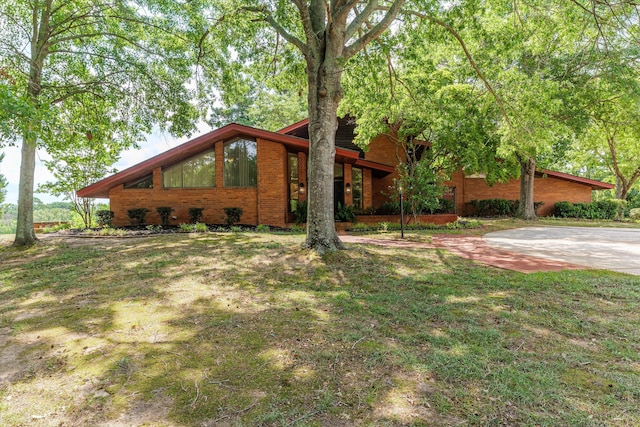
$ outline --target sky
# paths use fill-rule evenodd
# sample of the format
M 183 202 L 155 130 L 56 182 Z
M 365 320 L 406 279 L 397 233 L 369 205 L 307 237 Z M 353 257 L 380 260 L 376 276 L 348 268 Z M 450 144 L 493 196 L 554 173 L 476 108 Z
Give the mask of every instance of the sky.
M 120 171 L 177 146 L 204 133 L 211 131 L 208 125 L 201 123 L 193 135 L 189 137 L 177 138 L 159 131 L 147 136 L 145 141 L 140 142 L 140 148 L 127 150 L 122 153 L 120 161 L 114 165 Z M 20 147 L 6 147 L 0 148 L 0 152 L 5 154 L 4 160 L 0 164 L 0 174 L 4 175 L 8 182 L 7 193 L 4 203 L 17 204 L 18 198 L 18 188 L 21 157 Z M 38 150 L 36 160 L 34 192 L 40 184 L 56 180 L 43 163 L 51 157 L 43 150 Z M 33 195 L 45 203 L 64 200 L 45 193 L 36 193 Z

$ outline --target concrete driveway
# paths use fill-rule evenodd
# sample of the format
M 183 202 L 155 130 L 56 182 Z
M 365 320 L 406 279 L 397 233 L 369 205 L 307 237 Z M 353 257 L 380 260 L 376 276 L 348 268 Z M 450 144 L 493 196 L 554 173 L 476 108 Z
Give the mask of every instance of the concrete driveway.
M 611 270 L 640 276 L 640 229 L 572 227 L 528 227 L 489 233 L 482 237 L 490 246 L 510 251 L 547 259 L 557 260 L 593 268 Z

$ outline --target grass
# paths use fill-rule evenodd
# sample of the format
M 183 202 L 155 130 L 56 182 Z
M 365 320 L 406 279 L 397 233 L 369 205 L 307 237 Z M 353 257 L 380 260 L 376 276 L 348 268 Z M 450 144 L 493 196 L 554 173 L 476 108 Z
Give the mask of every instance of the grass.
M 525 275 L 481 266 L 437 249 L 420 251 L 368 246 L 350 246 L 348 251 L 321 257 L 299 248 L 304 236 L 257 233 L 166 234 L 140 239 L 65 239 L 50 237 L 26 251 L 0 245 L 0 425 L 238 425 L 242 426 L 437 425 L 640 425 L 640 278 L 603 271 L 573 271 Z

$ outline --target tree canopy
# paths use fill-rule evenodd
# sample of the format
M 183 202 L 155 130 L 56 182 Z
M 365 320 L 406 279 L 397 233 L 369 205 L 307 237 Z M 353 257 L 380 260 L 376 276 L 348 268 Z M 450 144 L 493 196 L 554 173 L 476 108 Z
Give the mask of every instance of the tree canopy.
M 154 125 L 176 134 L 189 133 L 199 112 L 193 102 L 195 88 L 189 87 L 197 54 L 189 20 L 182 4 L 152 0 L 129 3 L 86 0 L 37 0 L 30 2 L 7 0 L 0 10 L 0 97 L 1 115 L 9 120 L 2 130 L 3 141 L 10 144 L 21 143 L 22 156 L 16 245 L 25 245 L 33 242 L 33 179 L 36 146 L 48 147 L 61 141 L 56 137 L 62 134 L 91 134 L 95 128 L 111 128 L 112 138 L 103 142 L 119 146 L 132 145 L 150 131 Z M 90 124 L 85 111 L 93 111 Z M 72 138 L 62 138 L 69 143 L 77 140 Z

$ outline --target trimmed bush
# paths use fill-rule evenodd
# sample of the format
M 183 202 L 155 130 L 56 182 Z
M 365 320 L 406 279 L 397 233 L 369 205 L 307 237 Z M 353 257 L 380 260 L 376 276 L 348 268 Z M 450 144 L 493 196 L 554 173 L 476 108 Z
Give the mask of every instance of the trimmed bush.
M 146 208 L 135 208 L 127 210 L 127 214 L 130 220 L 132 226 L 141 225 L 145 225 L 145 216 L 150 210 Z
M 234 207 L 227 207 L 223 209 L 226 215 L 225 221 L 226 225 L 227 225 L 231 226 L 239 222 L 243 212 L 242 208 Z
M 519 206 L 519 200 L 493 199 L 486 199 L 482 200 L 472 200 L 471 203 L 475 210 L 474 216 L 483 217 L 510 216 L 514 217 L 517 213 Z M 534 202 L 534 210 L 537 211 L 545 202 Z
M 605 219 L 612 220 L 621 218 L 624 212 L 626 201 L 614 199 L 604 200 L 587 203 L 573 203 L 564 201 L 555 203 L 555 216 L 563 218 L 573 218 L 599 220 Z
M 161 218 L 161 223 L 164 227 L 169 225 L 169 219 L 170 215 L 174 210 L 173 208 L 169 207 L 157 207 L 156 210 Z
M 113 218 L 114 216 L 114 212 L 109 210 L 100 210 L 96 211 L 96 218 L 99 226 L 104 227 L 111 227 Z
M 634 208 L 629 211 L 629 216 L 632 220 L 636 221 L 640 220 L 640 208 Z
M 294 212 L 295 218 L 295 222 L 298 224 L 306 223 L 307 217 L 307 203 L 308 202 L 304 201 L 298 203 Z
M 201 219 L 203 214 L 202 213 L 205 208 L 196 207 L 192 207 L 188 209 L 189 219 L 190 223 L 194 224 L 200 222 Z
M 352 222 L 356 222 L 355 214 L 352 206 L 343 205 L 339 201 L 333 218 L 337 221 Z

